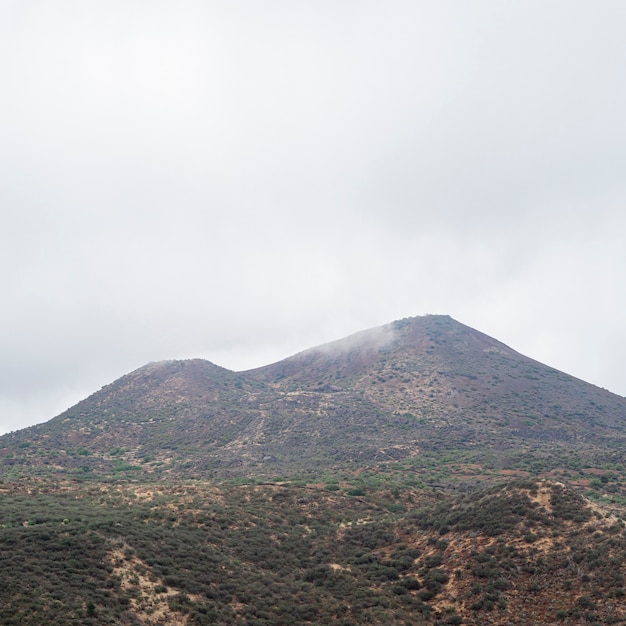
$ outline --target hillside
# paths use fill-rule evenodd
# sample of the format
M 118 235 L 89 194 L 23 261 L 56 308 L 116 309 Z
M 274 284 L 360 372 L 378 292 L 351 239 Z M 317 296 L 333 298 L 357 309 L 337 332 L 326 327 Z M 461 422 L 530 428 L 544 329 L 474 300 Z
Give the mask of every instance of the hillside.
M 126 375 L 46 423 L 0 437 L 0 476 L 55 472 L 68 476 L 125 474 L 197 478 L 248 476 L 313 475 L 329 470 L 344 471 L 384 463 L 399 463 L 413 470 L 433 458 L 477 466 L 486 471 L 546 472 L 557 469 L 572 471 L 618 466 L 623 462 L 626 439 L 626 400 L 518 354 L 503 344 L 444 315 L 405 319 L 300 353 L 275 364 L 245 372 L 233 372 L 203 360 L 155 362 Z
M 342 489 L 331 491 L 311 485 L 286 484 L 213 485 L 201 482 L 153 485 L 30 481 L 0 485 L 0 624 L 24 626 L 46 624 L 202 625 L 339 624 L 343 626 L 425 624 L 624 624 L 625 618 L 626 533 L 624 523 L 553 480 L 514 482 L 463 496 L 449 496 L 405 489 L 400 493 L 380 489 L 356 497 Z
M 626 423 L 626 400 L 519 354 L 500 342 L 445 316 L 429 316 L 403 320 L 307 351 L 278 363 L 247 373 L 287 394 L 307 392 L 323 399 L 322 403 L 341 411 L 343 406 L 369 403 L 390 422 L 408 417 L 407 430 L 416 435 L 416 446 L 406 451 L 482 447 L 501 450 L 501 462 L 506 464 L 508 456 L 520 447 L 549 443 L 556 449 L 596 446 L 609 456 L 614 449 L 617 457 L 623 448 Z

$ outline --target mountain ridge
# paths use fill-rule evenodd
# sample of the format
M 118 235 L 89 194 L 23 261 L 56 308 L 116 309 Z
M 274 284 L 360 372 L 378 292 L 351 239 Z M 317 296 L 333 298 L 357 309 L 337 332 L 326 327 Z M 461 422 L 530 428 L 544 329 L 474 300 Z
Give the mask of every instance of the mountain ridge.
M 523 455 L 547 466 L 572 466 L 572 453 L 584 451 L 585 462 L 593 466 L 618 462 L 626 440 L 626 400 L 522 355 L 496 339 L 445 316 L 428 316 L 403 319 L 297 353 L 276 363 L 238 373 L 202 359 L 152 362 L 128 373 L 46 423 L 0 437 L 0 471 L 22 466 L 55 467 L 61 471 L 105 472 L 129 466 L 157 475 L 165 471 L 178 475 L 189 473 L 198 477 L 290 474 L 387 461 L 410 461 L 421 454 L 451 451 L 479 461 L 523 469 Z

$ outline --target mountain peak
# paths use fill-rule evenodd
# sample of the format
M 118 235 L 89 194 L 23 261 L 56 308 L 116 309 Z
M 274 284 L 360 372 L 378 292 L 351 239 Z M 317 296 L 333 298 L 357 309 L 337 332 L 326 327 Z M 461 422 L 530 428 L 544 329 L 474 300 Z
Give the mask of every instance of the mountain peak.
M 373 372 L 382 378 L 389 369 L 431 369 L 435 367 L 447 367 L 444 361 L 459 362 L 480 359 L 483 352 L 489 351 L 521 356 L 504 344 L 455 320 L 448 315 L 427 315 L 402 319 L 385 325 L 358 332 L 341 339 L 308 349 L 279 362 L 249 371 L 251 375 L 267 382 L 290 379 L 295 383 L 312 382 L 319 384 L 331 382 L 331 373 L 335 373 L 334 381 L 364 375 L 370 382 Z
M 203 371 L 208 372 L 213 371 L 218 372 L 230 371 L 208 360 L 199 358 L 194 358 L 190 359 L 173 359 L 154 361 L 148 363 L 140 367 L 132 373 L 142 373 L 147 374 L 166 373 L 181 372 L 185 371 L 190 372 L 196 372 Z

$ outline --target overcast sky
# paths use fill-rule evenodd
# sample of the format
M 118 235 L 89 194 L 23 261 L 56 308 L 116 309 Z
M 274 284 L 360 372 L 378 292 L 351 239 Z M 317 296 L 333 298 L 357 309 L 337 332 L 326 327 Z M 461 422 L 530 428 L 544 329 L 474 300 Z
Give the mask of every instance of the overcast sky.
M 315 345 L 406 316 L 446 313 L 533 358 L 626 396 L 626 3 L 622 0 L 455 0 L 411 1 L 317 0 L 149 0 L 0 0 L 0 433 L 47 420 L 109 382 L 152 360 L 201 357 L 237 371 L 266 364 Z

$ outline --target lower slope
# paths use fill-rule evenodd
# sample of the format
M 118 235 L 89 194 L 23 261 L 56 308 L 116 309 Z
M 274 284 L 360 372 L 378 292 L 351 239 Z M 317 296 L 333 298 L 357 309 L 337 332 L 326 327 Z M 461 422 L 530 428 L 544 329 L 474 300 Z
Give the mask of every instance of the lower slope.
M 0 484 L 0 624 L 57 624 L 230 624 L 234 625 L 315 624 L 529 624 L 580 623 L 617 624 L 626 621 L 626 533 L 623 518 L 589 502 L 561 483 L 543 480 L 514 481 L 461 496 L 399 487 L 357 491 L 339 485 L 206 483 L 156 484 L 54 482 L 32 479 Z

